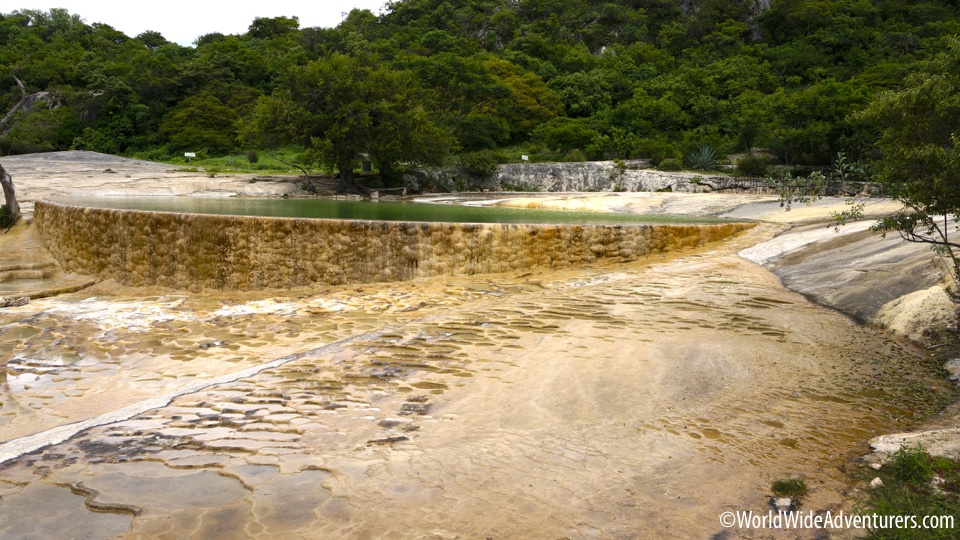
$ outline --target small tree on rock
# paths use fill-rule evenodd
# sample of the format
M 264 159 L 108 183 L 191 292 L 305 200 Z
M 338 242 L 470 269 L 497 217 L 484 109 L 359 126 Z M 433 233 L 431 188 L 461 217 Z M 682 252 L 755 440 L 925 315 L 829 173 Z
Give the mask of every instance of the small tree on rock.
M 873 228 L 878 231 L 899 233 L 905 240 L 929 244 L 949 262 L 955 285 L 960 285 L 960 234 L 956 234 L 960 223 L 960 35 L 949 39 L 944 52 L 923 72 L 908 77 L 902 90 L 882 93 L 859 115 L 861 119 L 879 124 L 884 129 L 878 144 L 881 157 L 875 168 L 876 179 L 893 198 L 903 203 L 903 208 L 895 214 L 882 218 Z

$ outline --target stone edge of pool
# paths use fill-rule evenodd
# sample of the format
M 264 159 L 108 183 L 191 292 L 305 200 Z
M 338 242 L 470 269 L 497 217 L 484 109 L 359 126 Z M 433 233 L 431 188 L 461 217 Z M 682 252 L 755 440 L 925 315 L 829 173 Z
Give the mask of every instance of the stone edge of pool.
M 599 261 L 633 260 L 647 255 L 703 245 L 754 227 L 756 223 L 741 222 L 709 224 L 495 224 L 428 222 L 399 222 L 193 214 L 83 207 L 48 201 L 37 201 L 34 218 L 43 243 L 65 271 L 111 279 L 128 286 L 159 286 L 191 290 L 210 289 L 253 290 L 314 285 L 402 281 L 426 277 L 498 273 L 539 267 L 553 269 L 592 264 Z

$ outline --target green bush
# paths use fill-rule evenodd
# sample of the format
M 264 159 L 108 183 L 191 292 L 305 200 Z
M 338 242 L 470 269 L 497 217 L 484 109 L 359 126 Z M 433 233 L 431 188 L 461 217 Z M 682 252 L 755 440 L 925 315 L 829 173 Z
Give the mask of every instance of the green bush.
M 682 155 L 672 143 L 657 139 L 643 139 L 637 143 L 634 154 L 640 157 L 648 158 L 655 167 L 663 161 L 672 158 L 678 158 Z
M 932 480 L 934 472 L 933 467 L 933 458 L 921 448 L 913 449 L 901 448 L 896 454 L 891 466 L 891 470 L 897 479 L 904 482 L 923 483 L 928 483 Z
M 735 166 L 736 167 L 735 171 L 738 176 L 753 177 L 761 177 L 765 175 L 767 167 L 770 163 L 767 159 L 753 155 L 749 155 L 737 160 Z
M 257 164 L 259 161 L 259 156 L 257 150 L 248 150 L 246 153 L 246 157 L 248 161 L 251 165 Z
M 504 182 L 500 184 L 500 191 L 511 192 L 537 192 L 541 191 L 541 187 L 539 186 L 528 184 L 522 182 L 518 183 Z
M 562 158 L 562 162 L 582 162 L 587 161 L 587 155 L 582 150 L 578 149 L 572 149 L 565 154 Z
M 559 119 L 536 127 L 534 137 L 543 141 L 549 149 L 559 152 L 565 152 L 577 148 L 587 148 L 598 135 L 597 131 L 587 125 L 581 120 Z
M 495 173 L 500 162 L 499 156 L 495 151 L 489 150 L 478 150 L 480 151 L 469 152 L 460 156 L 459 165 L 472 175 L 478 177 L 485 177 L 493 175 Z
M 683 168 L 682 164 L 680 160 L 675 158 L 668 158 L 661 161 L 657 167 L 659 170 L 666 171 L 679 171 Z
M 161 147 L 149 149 L 133 153 L 131 156 L 136 159 L 140 159 L 150 161 L 162 162 L 171 160 L 175 155 L 175 154 L 171 152 L 167 146 L 161 146 Z

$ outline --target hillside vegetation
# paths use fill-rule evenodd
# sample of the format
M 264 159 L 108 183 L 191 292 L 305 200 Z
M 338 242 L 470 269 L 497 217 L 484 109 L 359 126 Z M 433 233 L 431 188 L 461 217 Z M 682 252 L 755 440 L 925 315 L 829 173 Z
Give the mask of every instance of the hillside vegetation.
M 296 16 L 254 19 L 245 35 L 206 34 L 188 48 L 169 42 L 155 31 L 133 37 L 60 9 L 0 14 L 0 73 L 15 72 L 32 95 L 30 105 L 2 140 L 2 154 L 77 149 L 163 160 L 191 151 L 213 156 L 281 146 L 300 148 L 290 159 L 342 170 L 357 167 L 363 155 L 388 174 L 401 164 L 455 159 L 479 169 L 527 154 L 534 160 L 623 159 L 684 160 L 707 147 L 719 157 L 763 148 L 768 159 L 786 165 L 832 165 L 840 151 L 852 162 L 875 156 L 879 130 L 865 115 L 855 116 L 882 90 L 896 90 L 909 74 L 926 70 L 960 28 L 956 0 L 636 0 L 597 2 L 578 0 L 401 0 L 390 3 L 382 16 L 354 9 L 337 28 L 301 28 Z M 0 79 L 0 108 L 14 104 L 21 97 L 12 76 Z

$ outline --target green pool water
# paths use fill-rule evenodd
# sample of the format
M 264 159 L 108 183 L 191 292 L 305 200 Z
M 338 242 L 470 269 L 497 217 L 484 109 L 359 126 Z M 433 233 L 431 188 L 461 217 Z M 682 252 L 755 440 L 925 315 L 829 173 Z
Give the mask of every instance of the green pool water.
M 731 221 L 709 217 L 651 214 L 638 214 L 527 209 L 414 202 L 396 202 L 352 201 L 319 199 L 177 197 L 171 196 L 143 197 L 116 196 L 112 197 L 58 197 L 57 202 L 73 205 L 101 208 L 189 213 L 301 218 L 419 222 L 492 223 L 589 224 L 644 223 L 720 223 Z

